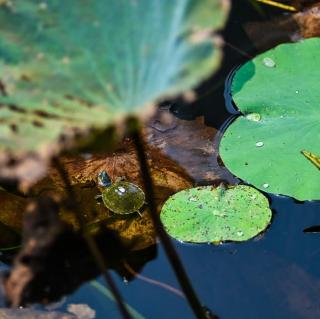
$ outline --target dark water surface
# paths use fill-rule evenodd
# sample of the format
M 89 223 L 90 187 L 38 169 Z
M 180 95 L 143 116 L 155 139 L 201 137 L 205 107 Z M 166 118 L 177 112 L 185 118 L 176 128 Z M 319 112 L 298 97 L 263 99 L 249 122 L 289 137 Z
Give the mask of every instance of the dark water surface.
M 313 319 L 320 318 L 320 234 L 306 234 L 302 231 L 309 226 L 320 224 L 320 202 L 311 202 L 299 203 L 289 198 L 268 195 L 273 211 L 272 224 L 264 234 L 257 238 L 240 244 L 204 245 L 183 244 L 173 241 L 195 288 L 202 302 L 222 319 Z M 231 70 L 243 63 L 249 57 L 258 53 L 242 28 L 249 21 L 259 21 L 268 20 L 273 15 L 284 14 L 279 10 L 270 9 L 259 13 L 245 0 L 235 0 L 229 23 L 223 34 L 226 41 L 238 50 L 226 45 L 223 66 L 219 72 L 198 90 L 203 97 L 194 105 L 173 105 L 172 112 L 178 116 L 191 119 L 199 115 L 204 115 L 207 124 L 219 128 L 230 114 L 226 111 L 224 97 L 224 82 Z M 127 283 L 117 275 L 113 274 L 116 281 L 126 302 L 141 314 L 141 318 L 162 319 L 192 319 L 194 316 L 185 300 L 173 293 L 160 287 L 137 278 Z M 116 319 L 121 318 L 114 303 L 87 283 L 72 295 L 67 297 L 63 305 L 57 310 L 65 310 L 67 304 L 74 303 L 87 304 L 96 311 L 96 319 Z M 180 289 L 161 246 L 159 245 L 157 258 L 145 265 L 141 275 L 163 282 Z M 244 50 L 245 54 L 239 52 Z
M 273 196 L 270 198 L 274 214 L 271 226 L 261 237 L 241 244 L 203 245 L 182 244 L 175 241 L 176 247 L 192 280 L 194 286 L 204 304 L 219 314 L 220 318 L 233 319 L 251 318 L 270 319 L 286 318 L 297 319 L 320 318 L 320 234 L 304 234 L 302 229 L 315 224 L 320 224 L 320 202 L 312 202 L 302 204 L 288 198 Z M 127 302 L 146 318 L 158 319 L 162 318 L 173 319 L 181 318 L 190 319 L 194 317 L 184 300 L 172 293 L 159 287 L 137 279 L 127 284 L 115 276 L 123 295 Z M 97 318 L 121 318 L 114 305 L 86 283 L 77 293 L 67 299 L 67 302 L 87 303 L 97 311 Z M 158 257 L 147 264 L 142 272 L 143 275 L 179 287 L 172 272 L 162 249 L 159 246 Z

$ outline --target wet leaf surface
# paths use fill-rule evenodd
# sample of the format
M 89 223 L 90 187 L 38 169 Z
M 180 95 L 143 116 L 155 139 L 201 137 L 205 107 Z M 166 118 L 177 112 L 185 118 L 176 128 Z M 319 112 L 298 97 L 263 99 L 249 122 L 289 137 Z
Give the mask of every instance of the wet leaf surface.
M 260 189 L 272 193 L 290 196 L 300 200 L 313 200 L 320 199 L 320 193 L 318 189 L 320 182 L 320 175 L 317 168 L 300 152 L 304 150 L 313 154 L 319 154 L 320 131 L 319 126 L 319 97 L 318 83 L 320 79 L 320 72 L 314 66 L 319 57 L 320 42 L 318 38 L 304 40 L 295 44 L 284 44 L 260 55 L 248 62 L 237 71 L 233 80 L 231 91 L 235 103 L 243 115 L 238 117 L 227 129 L 222 138 L 220 148 L 220 154 L 224 163 L 231 172 L 243 180 L 248 182 Z M 247 117 L 254 112 L 260 114 L 261 120 L 256 121 Z M 269 64 L 269 60 L 274 61 L 274 67 Z
M 213 33 L 224 24 L 229 8 L 229 0 L 202 0 L 173 1 L 144 0 L 136 2 L 94 0 L 90 4 L 71 0 L 62 4 L 52 0 L 41 3 L 30 0 L 1 2 L 0 11 L 0 86 L 1 122 L 0 165 L 2 177 L 14 177 L 23 181 L 25 187 L 44 176 L 49 159 L 61 150 L 92 141 L 99 134 L 109 127 L 118 126 L 129 116 L 147 117 L 160 99 L 171 97 L 193 88 L 212 74 L 219 64 L 221 53 Z
M 240 185 L 225 189 L 223 185 L 216 188 L 210 186 L 193 188 L 182 191 L 170 197 L 163 206 L 160 217 L 166 229 L 171 236 L 181 241 L 199 243 L 219 243 L 223 241 L 245 241 L 261 233 L 270 223 L 272 215 L 267 198 L 254 188 L 243 185 Z

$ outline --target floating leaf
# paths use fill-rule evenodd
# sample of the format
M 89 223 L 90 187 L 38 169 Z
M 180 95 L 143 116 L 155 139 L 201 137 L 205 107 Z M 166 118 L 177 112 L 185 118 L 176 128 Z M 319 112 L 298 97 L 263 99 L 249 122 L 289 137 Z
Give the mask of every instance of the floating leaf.
M 320 174 L 315 166 L 300 153 L 305 150 L 313 154 L 320 154 L 320 127 L 319 114 L 320 92 L 318 86 L 320 79 L 320 71 L 314 67 L 320 60 L 320 39 L 315 38 L 292 44 L 283 44 L 263 54 L 248 62 L 236 72 L 232 85 L 232 93 L 234 101 L 243 115 L 237 118 L 225 132 L 220 144 L 220 154 L 224 163 L 235 175 L 261 189 L 273 193 L 291 196 L 299 200 L 311 200 L 320 199 Z M 253 113 L 260 114 L 261 119 L 257 121 L 250 120 L 247 115 Z M 266 58 L 272 59 L 275 64 L 274 68 L 263 64 Z
M 166 229 L 171 236 L 179 240 L 187 242 L 203 243 L 227 241 L 245 241 L 255 236 L 261 232 L 269 225 L 272 215 L 268 201 L 260 192 L 251 187 L 243 185 L 240 185 L 226 189 L 221 186 L 214 188 L 210 186 L 193 188 L 181 191 L 170 197 L 164 205 L 160 217 Z
M 43 2 L 31 0 L 5 1 L 0 7 L 0 103 L 1 107 L 0 122 L 0 161 L 1 175 L 7 177 L 15 176 L 32 182 L 45 174 L 45 164 L 49 158 L 63 148 L 74 146 L 75 142 L 87 142 L 100 132 L 132 115 L 148 114 L 153 105 L 161 98 L 171 97 L 191 89 L 205 79 L 217 68 L 221 55 L 212 35 L 215 30 L 223 25 L 228 9 L 228 1 L 224 0 L 143 0 L 135 1 L 113 0 L 97 0 L 89 1 L 69 0 L 63 3 L 52 0 Z

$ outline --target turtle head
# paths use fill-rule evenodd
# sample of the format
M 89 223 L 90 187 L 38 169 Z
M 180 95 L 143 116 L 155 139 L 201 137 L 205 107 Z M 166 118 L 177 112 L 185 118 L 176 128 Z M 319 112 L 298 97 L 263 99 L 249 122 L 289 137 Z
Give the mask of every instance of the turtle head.
M 106 171 L 101 171 L 98 175 L 98 185 L 103 187 L 107 187 L 111 185 L 112 183 L 110 178 Z

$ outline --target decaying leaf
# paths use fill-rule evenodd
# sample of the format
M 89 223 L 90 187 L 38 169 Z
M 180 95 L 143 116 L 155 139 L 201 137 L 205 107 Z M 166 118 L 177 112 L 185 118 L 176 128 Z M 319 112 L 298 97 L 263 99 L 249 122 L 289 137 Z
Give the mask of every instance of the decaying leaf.
M 13 266 L 4 284 L 6 295 L 13 306 L 25 305 L 26 303 L 39 302 L 46 303 L 57 300 L 64 295 L 73 291 L 83 282 L 97 276 L 99 272 L 86 243 L 80 234 L 73 231 L 71 227 L 61 222 L 58 216 L 58 206 L 53 200 L 48 197 L 42 197 L 35 201 L 30 203 L 24 217 L 24 240 L 23 247 L 15 259 Z M 100 249 L 103 254 L 108 267 L 114 267 L 126 257 L 127 251 L 118 238 L 113 232 L 105 230 L 105 232 L 96 237 L 96 241 Z
M 23 213 L 26 207 L 28 200 L 27 198 L 12 194 L 4 190 L 0 190 L 0 222 L 13 229 L 16 231 L 21 233 L 22 225 L 22 219 Z
M 20 245 L 21 241 L 22 215 L 27 201 L 23 198 L 9 193 L 3 190 L 0 190 L 0 246 L 0 250 L 8 250 L 13 249 Z
M 320 35 L 320 1 L 309 1 L 307 6 L 297 6 L 301 9 L 297 13 L 290 15 L 276 17 L 267 21 L 257 22 L 250 22 L 245 25 L 245 29 L 248 36 L 251 40 L 255 47 L 261 51 L 265 51 L 279 44 L 286 42 L 295 42 L 304 38 L 319 37 Z
M 77 317 L 73 315 L 65 313 L 59 312 L 51 312 L 39 311 L 28 309 L 1 309 L 0 307 L 0 318 L 3 319 L 77 319 Z
M 320 35 L 320 1 L 312 6 L 294 15 L 293 18 L 299 26 L 299 30 L 298 35 L 300 35 L 302 39 L 303 38 L 319 37 Z
M 112 213 L 94 198 L 100 191 L 96 184 L 98 172 L 105 169 L 114 181 L 118 177 L 123 176 L 128 180 L 142 187 L 142 183 L 139 164 L 133 146 L 127 140 L 120 149 L 112 154 L 91 156 L 87 154 L 80 156 L 72 156 L 66 157 L 61 160 L 70 177 L 84 216 L 89 226 L 94 231 L 104 225 L 118 232 L 123 241 L 128 243 L 133 250 L 145 249 L 156 242 L 153 225 L 148 213 L 146 204 L 142 210 L 142 218 L 137 214 L 130 216 L 119 216 Z M 192 180 L 186 172 L 173 161 L 168 158 L 155 148 L 147 147 L 147 153 L 155 186 L 155 195 L 159 210 L 163 202 L 171 195 L 181 190 L 192 186 Z M 21 229 L 21 219 L 28 199 L 0 191 L 0 199 L 3 204 L 3 209 L 0 215 L 0 222 L 17 230 Z M 61 201 L 66 197 L 64 185 L 57 171 L 52 167 L 49 171 L 49 176 L 36 185 L 31 192 L 34 197 L 46 194 L 52 196 Z M 72 211 L 63 206 L 60 211 L 61 218 L 78 230 L 78 225 Z
M 79 157 L 65 158 L 63 162 L 68 173 L 72 180 L 77 195 L 77 199 L 83 209 L 84 216 L 87 220 L 88 224 L 93 224 L 99 222 L 118 232 L 122 240 L 131 245 L 133 250 L 140 250 L 148 247 L 156 242 L 155 234 L 152 221 L 148 212 L 148 205 L 143 206 L 140 210 L 142 217 L 137 214 L 122 216 L 117 215 L 109 211 L 103 204 L 98 202 L 94 197 L 102 192 L 95 186 L 91 187 L 97 182 L 97 176 L 100 171 L 105 170 L 114 182 L 117 177 L 123 177 L 127 180 L 143 188 L 139 163 L 134 149 L 130 142 L 126 142 L 121 149 L 111 155 L 105 156 L 96 156 L 90 159 L 84 159 Z M 156 148 L 148 147 L 147 152 L 148 159 L 155 188 L 155 198 L 159 211 L 162 204 L 169 196 L 178 191 L 192 186 L 192 181 L 188 174 L 174 162 L 163 155 Z M 64 195 L 64 189 L 59 176 L 53 168 L 50 172 L 50 178 L 45 182 L 47 186 L 55 188 L 55 192 L 59 191 Z M 65 208 L 61 213 L 62 219 L 72 224 L 77 228 L 78 226 L 73 214 Z
M 153 118 L 149 121 L 145 131 L 146 133 L 148 142 L 160 150 L 179 164 L 194 180 L 198 184 L 216 183 L 223 180 L 229 183 L 236 183 L 236 179 L 224 168 L 218 162 L 218 151 L 214 148 L 215 144 L 214 141 L 217 131 L 215 128 L 205 125 L 203 117 L 199 117 L 194 120 L 184 120 L 174 117 L 166 107 L 162 107 L 157 112 Z
M 95 319 L 96 317 L 96 312 L 86 304 L 69 304 L 68 307 L 68 311 L 76 315 L 78 319 Z
M 38 219 L 25 226 L 25 234 L 26 242 L 16 261 L 14 268 L 6 284 L 9 298 L 14 304 L 20 304 L 26 300 L 37 300 L 45 298 L 53 300 L 73 289 L 81 282 L 90 278 L 98 273 L 94 265 L 79 266 L 81 262 L 93 263 L 91 259 L 83 259 L 79 260 L 86 249 L 81 237 L 58 223 L 56 215 L 50 213 L 50 209 L 59 209 L 56 205 L 43 204 L 40 209 L 32 209 L 38 212 Z M 102 203 L 97 202 L 95 196 L 100 192 L 96 184 L 98 172 L 105 169 L 113 180 L 122 175 L 128 180 L 142 187 L 140 168 L 134 149 L 130 141 L 126 141 L 118 151 L 112 154 L 96 156 L 71 156 L 60 159 L 71 179 L 79 203 L 89 228 L 97 237 L 98 243 L 108 243 L 109 240 L 103 237 L 106 228 L 115 230 L 129 249 L 137 252 L 126 253 L 126 262 L 139 271 L 145 262 L 154 257 L 154 250 L 150 250 L 156 242 L 155 234 L 151 220 L 147 211 L 148 207 L 144 207 L 141 218 L 138 214 L 123 218 L 110 212 Z M 189 176 L 174 162 L 163 155 L 155 148 L 147 147 L 147 154 L 155 187 L 156 201 L 159 207 L 169 196 L 178 191 L 192 186 L 192 182 Z M 53 196 L 61 205 L 59 214 L 61 218 L 75 229 L 79 228 L 73 213 L 64 201 L 66 194 L 63 182 L 55 168 L 51 168 L 47 178 L 33 188 L 32 195 L 37 198 L 47 195 Z M 27 199 L 8 194 L 9 198 L 14 198 L 13 204 L 2 218 L 4 222 L 8 221 L 13 227 L 20 224 L 9 219 L 11 211 L 21 218 L 23 209 L 18 212 L 16 210 L 26 204 Z M 57 271 L 61 274 L 65 262 L 74 267 L 68 267 L 73 273 L 62 276 L 68 278 L 73 282 L 59 286 Z M 130 274 L 120 265 L 111 265 L 118 271 L 130 279 Z M 50 230 L 44 228 L 48 223 L 48 219 L 55 222 L 49 222 Z M 37 290 L 39 279 L 41 283 L 41 292 Z M 44 295 L 42 287 L 48 287 Z M 55 289 L 50 288 L 55 281 Z M 47 271 L 50 267 L 54 267 L 51 271 Z M 75 272 L 75 268 L 83 271 Z M 43 262 L 38 264 L 40 258 Z M 82 252 L 78 255 L 79 248 Z M 121 248 L 116 250 L 121 253 Z M 99 233 L 102 236 L 99 241 Z M 84 254 L 90 256 L 89 252 Z M 64 290 L 68 287 L 68 291 Z
M 3 1 L 0 7 L 0 136 L 0 176 L 7 178 L 18 178 L 26 187 L 44 176 L 49 159 L 61 150 L 93 141 L 98 134 L 111 127 L 120 127 L 128 116 L 147 117 L 159 100 L 175 96 L 191 89 L 212 74 L 219 64 L 221 53 L 213 35 L 225 22 L 229 7 L 229 0 L 162 0 L 121 1 L 117 0 L 94 0 L 89 3 L 72 0 L 63 3 L 47 0 L 43 3 L 31 0 Z

